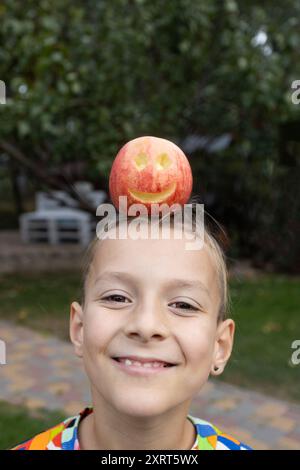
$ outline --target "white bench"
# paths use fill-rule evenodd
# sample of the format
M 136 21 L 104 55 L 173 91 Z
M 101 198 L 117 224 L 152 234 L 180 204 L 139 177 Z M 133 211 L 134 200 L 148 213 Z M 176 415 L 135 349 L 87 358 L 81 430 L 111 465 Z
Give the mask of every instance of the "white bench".
M 62 209 L 60 210 L 45 210 L 22 214 L 20 217 L 20 227 L 22 240 L 26 243 L 37 241 L 44 241 L 54 245 L 71 239 L 84 245 L 88 244 L 91 238 L 91 215 L 85 212 L 71 209 Z
M 58 244 L 67 241 L 73 241 L 86 246 L 90 241 L 96 232 L 96 223 L 93 219 L 91 214 L 78 209 L 78 202 L 74 200 L 66 193 L 62 191 L 53 191 L 51 194 L 55 197 L 39 191 L 36 195 L 36 211 L 22 214 L 19 219 L 21 236 L 22 240 L 26 243 L 42 241 L 52 244 Z M 96 209 L 104 200 L 107 194 L 103 191 L 93 191 L 85 191 L 82 195 L 95 209 L 96 215 Z M 66 203 L 68 207 L 60 205 L 58 199 Z

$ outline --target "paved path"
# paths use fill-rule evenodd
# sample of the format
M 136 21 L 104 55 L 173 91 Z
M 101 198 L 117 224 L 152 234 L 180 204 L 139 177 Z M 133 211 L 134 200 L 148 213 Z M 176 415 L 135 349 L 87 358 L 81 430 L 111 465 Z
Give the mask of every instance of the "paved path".
M 46 336 L 23 327 L 13 325 L 7 322 L 0 321 L 0 338 L 6 342 L 6 365 L 0 365 L 0 400 L 5 400 L 15 404 L 23 404 L 32 409 L 43 407 L 50 409 L 60 409 L 68 416 L 75 414 L 85 406 L 90 404 L 90 398 L 88 385 L 83 369 L 81 360 L 75 356 L 72 345 L 51 336 Z M 204 388 L 193 401 L 190 411 L 192 415 L 206 419 L 256 449 L 300 449 L 300 406 L 277 400 L 267 396 L 229 385 L 217 379 L 208 382 Z

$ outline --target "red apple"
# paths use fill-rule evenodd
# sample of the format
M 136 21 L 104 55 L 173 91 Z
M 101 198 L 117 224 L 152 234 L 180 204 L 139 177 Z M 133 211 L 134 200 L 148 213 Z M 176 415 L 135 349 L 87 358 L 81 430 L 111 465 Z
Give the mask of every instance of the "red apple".
M 186 203 L 191 194 L 193 181 L 191 168 L 188 159 L 180 148 L 170 141 L 160 138 L 149 136 L 143 136 L 130 141 L 123 146 L 116 156 L 111 169 L 109 184 L 110 197 L 114 205 L 119 209 L 119 196 L 127 196 L 127 208 L 136 203 L 143 203 L 151 212 L 151 203 L 171 205 L 177 203 L 182 205 Z

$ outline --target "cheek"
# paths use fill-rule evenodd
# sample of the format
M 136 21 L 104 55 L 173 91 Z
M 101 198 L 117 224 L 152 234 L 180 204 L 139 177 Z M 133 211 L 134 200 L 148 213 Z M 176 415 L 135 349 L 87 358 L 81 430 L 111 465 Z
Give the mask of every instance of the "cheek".
M 84 311 L 84 322 L 83 335 L 84 349 L 92 353 L 99 353 L 100 351 L 105 349 L 108 343 L 112 337 L 115 330 L 115 326 L 113 320 L 110 316 L 105 314 L 97 305 L 91 305 Z
M 203 364 L 207 361 L 209 364 L 214 351 L 215 329 L 213 322 L 207 319 L 196 322 L 190 322 L 190 324 L 186 324 L 181 330 L 180 335 L 180 342 L 182 346 L 183 353 L 188 364 L 192 367 L 199 367 L 199 364 Z

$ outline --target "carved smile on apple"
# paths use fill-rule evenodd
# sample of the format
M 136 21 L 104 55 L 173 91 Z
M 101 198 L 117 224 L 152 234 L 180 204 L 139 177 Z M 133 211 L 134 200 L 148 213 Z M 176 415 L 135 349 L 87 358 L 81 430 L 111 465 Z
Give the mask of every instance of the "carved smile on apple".
M 158 203 L 163 202 L 172 195 L 175 191 L 176 187 L 176 183 L 173 183 L 163 191 L 154 193 L 148 192 L 144 192 L 132 190 L 130 189 L 128 190 L 131 196 L 138 201 L 146 203 L 147 202 L 154 203 Z

